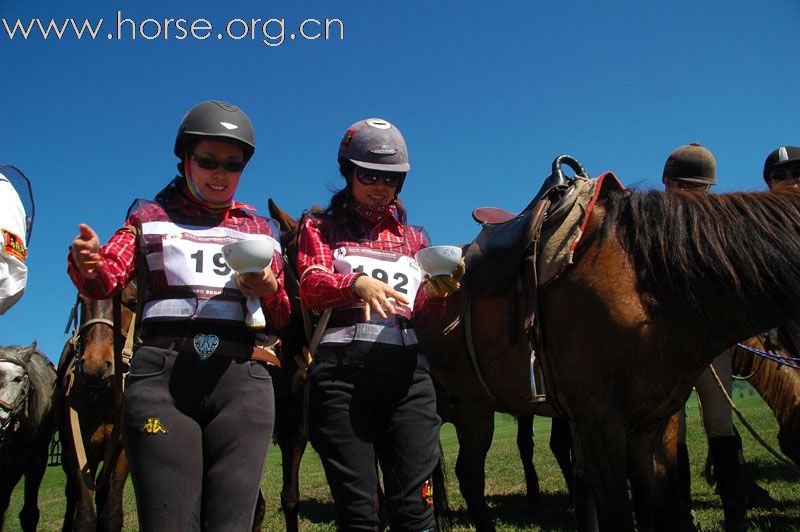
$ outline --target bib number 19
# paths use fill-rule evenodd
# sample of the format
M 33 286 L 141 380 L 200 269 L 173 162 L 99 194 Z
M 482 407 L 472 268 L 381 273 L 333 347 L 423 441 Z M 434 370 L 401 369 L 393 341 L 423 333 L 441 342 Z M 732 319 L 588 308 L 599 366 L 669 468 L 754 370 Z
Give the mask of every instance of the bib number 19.
M 231 268 L 224 261 L 223 255 L 220 251 L 212 256 L 213 265 L 217 267 L 212 269 L 213 273 L 222 276 L 227 276 L 231 272 Z M 204 251 L 201 249 L 190 255 L 190 258 L 195 259 L 195 273 L 203 273 L 204 263 L 203 261 Z

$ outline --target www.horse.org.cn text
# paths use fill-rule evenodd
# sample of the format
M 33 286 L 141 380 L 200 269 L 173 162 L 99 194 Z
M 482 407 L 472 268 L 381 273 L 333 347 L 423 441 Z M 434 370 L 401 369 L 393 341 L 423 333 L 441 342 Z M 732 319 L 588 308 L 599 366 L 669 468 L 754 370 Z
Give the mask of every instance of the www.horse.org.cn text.
M 231 18 L 220 26 L 207 19 L 166 18 L 162 19 L 147 18 L 138 20 L 124 16 L 118 9 L 113 25 L 103 18 L 95 19 L 11 19 L 0 18 L 1 25 L 0 36 L 11 40 L 60 40 L 65 39 L 123 41 L 127 40 L 164 41 L 207 40 L 206 39 L 260 42 L 267 46 L 274 47 L 282 45 L 286 40 L 313 41 L 344 40 L 344 22 L 337 18 L 305 18 L 295 25 L 293 30 L 287 30 L 287 23 L 285 18 Z

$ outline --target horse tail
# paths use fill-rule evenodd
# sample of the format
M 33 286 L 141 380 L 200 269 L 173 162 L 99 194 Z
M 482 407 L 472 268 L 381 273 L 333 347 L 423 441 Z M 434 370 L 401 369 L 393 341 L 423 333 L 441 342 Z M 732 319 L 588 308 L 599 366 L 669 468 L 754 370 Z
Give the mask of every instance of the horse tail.
M 444 451 L 440 440 L 439 445 L 439 459 L 433 471 L 432 476 L 434 496 L 434 512 L 437 530 L 447 532 L 451 530 L 453 525 L 453 515 L 447 498 L 446 479 Z

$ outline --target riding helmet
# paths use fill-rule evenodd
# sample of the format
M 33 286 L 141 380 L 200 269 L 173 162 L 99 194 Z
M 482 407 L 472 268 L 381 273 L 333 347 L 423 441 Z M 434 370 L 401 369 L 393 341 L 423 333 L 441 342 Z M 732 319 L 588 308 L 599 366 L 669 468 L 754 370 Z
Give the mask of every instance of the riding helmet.
M 765 182 L 769 183 L 772 171 L 779 167 L 792 163 L 796 163 L 800 162 L 800 147 L 790 146 L 780 146 L 771 152 L 767 157 L 764 164 L 763 177 Z
M 222 140 L 233 140 L 242 146 L 245 163 L 251 158 L 255 150 L 254 128 L 248 116 L 238 107 L 229 103 L 213 100 L 198 103 L 186 114 L 181 123 L 176 137 L 174 149 L 175 155 L 182 159 L 186 154 L 189 143 L 191 137 L 210 137 Z
M 698 143 L 694 142 L 677 148 L 669 156 L 664 167 L 663 174 L 664 178 L 706 185 L 716 185 L 716 161 L 712 153 Z

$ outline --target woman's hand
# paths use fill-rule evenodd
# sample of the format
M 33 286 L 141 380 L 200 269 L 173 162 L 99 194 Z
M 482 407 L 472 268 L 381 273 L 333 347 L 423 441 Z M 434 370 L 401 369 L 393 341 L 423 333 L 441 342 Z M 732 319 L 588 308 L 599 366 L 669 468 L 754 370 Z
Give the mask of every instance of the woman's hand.
M 269 297 L 275 294 L 278 290 L 279 286 L 271 267 L 267 266 L 259 273 L 246 273 L 235 277 L 240 290 L 246 297 L 254 298 Z
M 354 292 L 366 303 L 364 315 L 366 322 L 370 321 L 371 313 L 373 311 L 383 319 L 387 319 L 387 313 L 392 315 L 396 314 L 394 303 L 388 299 L 393 298 L 396 302 L 408 305 L 409 302 L 405 295 L 393 289 L 385 283 L 366 275 L 362 275 L 356 281 L 354 285 Z
M 79 234 L 73 241 L 71 245 L 71 254 L 74 262 L 79 271 L 84 278 L 93 279 L 97 277 L 97 271 L 103 264 L 103 259 L 99 252 L 100 245 L 98 236 L 87 224 L 79 224 Z

